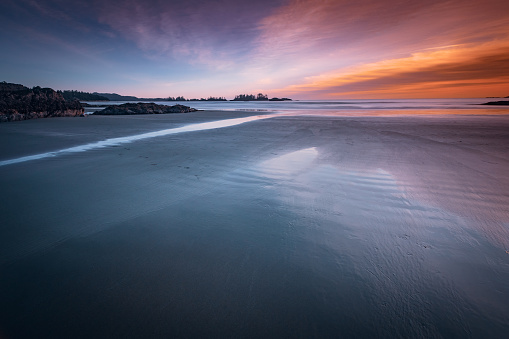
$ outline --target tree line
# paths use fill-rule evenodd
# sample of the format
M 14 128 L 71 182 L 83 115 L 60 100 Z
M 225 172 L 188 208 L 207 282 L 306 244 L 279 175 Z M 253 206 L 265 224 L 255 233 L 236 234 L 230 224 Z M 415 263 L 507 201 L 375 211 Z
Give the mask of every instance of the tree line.
M 190 101 L 229 101 L 229 100 L 224 97 L 217 97 L 211 96 L 207 98 L 196 99 L 198 98 L 188 99 L 183 96 L 179 96 L 175 97 L 171 96 L 163 98 L 140 98 L 133 96 L 124 96 L 113 93 L 98 93 L 96 92 L 92 93 L 74 90 L 64 90 L 62 91 L 58 91 L 66 100 L 71 101 L 75 100 L 84 101 L 137 101 L 135 100 L 144 101 L 175 101 L 179 102 Z M 249 94 L 242 94 L 236 95 L 234 99 L 230 101 L 292 101 L 288 98 L 269 98 L 267 94 L 258 93 L 257 95 Z
M 242 94 L 235 96 L 235 98 L 231 101 L 291 101 L 291 99 L 287 98 L 278 98 L 276 97 L 269 99 L 267 94 L 258 93 L 256 96 L 252 94 Z
M 223 97 L 212 97 L 196 99 L 197 98 L 191 99 L 187 99 L 182 96 L 177 96 L 179 97 L 170 97 L 166 98 L 166 101 L 227 101 L 227 99 Z
M 275 97 L 269 99 L 268 95 L 260 93 L 256 95 L 250 94 L 244 94 L 236 95 L 234 99 L 229 101 L 289 101 L 293 99 L 285 98 L 279 98 Z M 156 100 L 175 101 L 228 101 L 225 97 L 210 97 L 206 99 L 205 98 L 197 99 L 187 99 L 181 95 L 177 97 L 170 97 L 163 99 L 158 99 Z M 150 99 L 145 99 L 148 100 Z
M 59 89 L 58 93 L 62 94 L 65 100 L 70 101 L 76 100 L 83 101 L 109 101 L 109 99 L 103 96 L 86 92 L 79 91 L 73 90 L 68 90 L 60 91 Z

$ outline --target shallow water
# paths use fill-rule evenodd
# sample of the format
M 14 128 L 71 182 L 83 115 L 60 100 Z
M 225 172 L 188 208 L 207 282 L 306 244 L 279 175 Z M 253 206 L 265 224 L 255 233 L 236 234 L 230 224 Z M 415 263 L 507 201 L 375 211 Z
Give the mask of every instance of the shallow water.
M 238 118 L 201 123 L 191 124 L 182 127 L 160 130 L 152 132 L 128 136 L 122 137 L 112 138 L 96 142 L 49 152 L 0 161 L 0 166 L 4 166 L 23 162 L 43 159 L 57 156 L 89 151 L 106 147 L 113 147 L 145 139 L 170 135 L 180 133 L 200 131 L 229 127 L 256 120 L 269 118 L 271 116 L 252 116 L 254 117 Z
M 202 110 L 246 111 L 291 112 L 311 112 L 322 111 L 335 112 L 338 114 L 357 115 L 370 112 L 370 114 L 384 114 L 380 112 L 376 113 L 372 111 L 383 110 L 410 110 L 414 114 L 421 110 L 441 110 L 441 114 L 444 114 L 444 110 L 451 111 L 446 114 L 453 114 L 454 110 L 461 110 L 484 109 L 492 112 L 508 110 L 507 106 L 503 107 L 499 106 L 479 106 L 480 104 L 492 101 L 498 101 L 509 100 L 506 98 L 461 98 L 459 99 L 380 99 L 366 100 L 362 99 L 336 100 L 313 100 L 311 101 L 301 100 L 277 102 L 269 101 L 253 101 L 249 102 L 233 101 L 192 101 L 180 102 L 162 101 L 156 103 L 167 105 L 181 104 Z M 122 102 L 113 101 L 111 102 L 87 102 L 94 105 L 122 104 L 128 101 Z M 97 108 L 86 108 L 86 113 L 91 113 L 97 110 Z M 462 114 L 469 114 L 467 111 Z

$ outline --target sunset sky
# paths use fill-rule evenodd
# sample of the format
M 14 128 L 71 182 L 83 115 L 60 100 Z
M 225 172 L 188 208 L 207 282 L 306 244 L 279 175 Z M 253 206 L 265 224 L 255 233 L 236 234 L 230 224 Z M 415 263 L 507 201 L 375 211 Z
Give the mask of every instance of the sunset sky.
M 34 86 L 116 93 L 144 97 L 184 96 L 188 98 L 219 96 L 230 98 L 239 93 L 267 93 L 270 97 L 283 96 L 299 99 L 482 97 L 509 95 L 509 1 L 505 0 L 386 0 L 216 0 L 129 0 L 123 1 L 101 0 L 78 1 L 66 0 L 2 0 L 0 4 L 0 80 Z

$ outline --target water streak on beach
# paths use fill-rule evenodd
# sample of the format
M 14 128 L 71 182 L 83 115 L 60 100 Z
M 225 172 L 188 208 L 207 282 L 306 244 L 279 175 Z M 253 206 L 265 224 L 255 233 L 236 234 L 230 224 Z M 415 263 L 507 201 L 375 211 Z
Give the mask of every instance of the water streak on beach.
M 150 138 L 159 137 L 173 134 L 222 128 L 233 126 L 252 121 L 269 118 L 272 116 L 262 116 L 254 116 L 243 118 L 238 118 L 202 123 L 188 125 L 181 127 L 174 128 L 157 131 L 135 135 L 108 139 L 101 141 L 55 151 L 38 154 L 12 159 L 0 161 L 0 166 L 4 166 L 23 162 L 59 156 L 73 153 L 77 153 L 106 147 L 110 147 Z

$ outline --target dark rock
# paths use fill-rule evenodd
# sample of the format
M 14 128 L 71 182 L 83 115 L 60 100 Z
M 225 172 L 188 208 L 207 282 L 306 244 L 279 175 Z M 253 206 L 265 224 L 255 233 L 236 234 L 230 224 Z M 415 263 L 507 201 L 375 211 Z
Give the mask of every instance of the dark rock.
M 509 105 L 509 101 L 495 101 L 491 102 L 484 103 L 481 105 L 505 105 L 503 106 Z
M 39 118 L 54 117 L 74 117 L 84 115 L 84 110 L 79 101 L 66 101 L 61 94 L 50 88 L 35 87 L 31 89 L 21 85 L 13 84 L 4 83 L 0 83 L 0 122 L 17 121 Z
M 108 106 L 104 109 L 100 111 L 93 113 L 95 115 L 121 115 L 144 114 L 157 114 L 180 113 L 185 113 L 198 111 L 196 109 L 186 106 L 177 104 L 173 106 L 160 105 L 153 103 L 140 103 L 127 103 L 119 105 L 114 105 Z
M 292 101 L 292 99 L 288 98 L 278 98 L 277 97 L 269 99 L 269 101 Z

